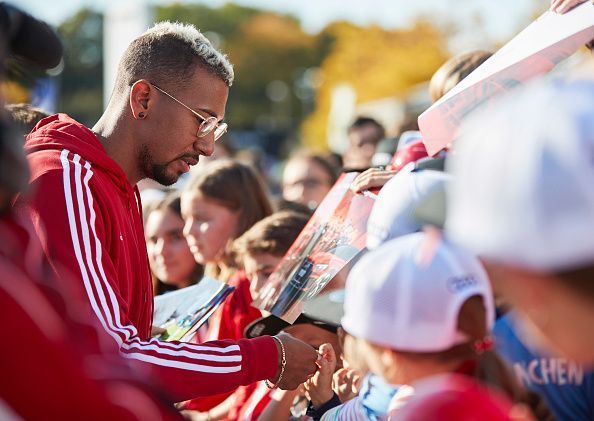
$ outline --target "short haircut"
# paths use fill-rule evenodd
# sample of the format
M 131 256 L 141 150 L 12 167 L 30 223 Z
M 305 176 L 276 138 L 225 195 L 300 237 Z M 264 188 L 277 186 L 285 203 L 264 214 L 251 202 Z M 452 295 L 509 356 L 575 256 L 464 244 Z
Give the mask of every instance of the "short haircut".
M 317 165 L 328 175 L 329 179 L 329 184 L 333 186 L 338 177 L 339 173 L 338 169 L 333 165 L 330 160 L 323 155 L 306 149 L 302 149 L 297 151 L 290 156 L 285 165 L 292 161 L 298 161 L 303 160 L 312 162 Z
M 220 78 L 230 87 L 233 82 L 234 76 L 233 67 L 225 55 L 213 47 L 208 39 L 194 26 L 164 21 L 157 24 L 134 40 L 130 44 L 126 49 L 119 63 L 115 87 L 115 91 L 122 91 L 139 79 L 146 79 L 158 85 L 185 88 L 197 66 L 201 66 Z
M 288 211 L 281 211 L 273 214 L 255 224 L 239 238 L 235 242 L 233 246 L 236 255 L 240 258 L 246 255 L 269 254 L 281 257 L 287 252 L 307 223 L 309 219 L 307 215 L 300 213 Z
M 24 135 L 28 134 L 36 125 L 40 120 L 50 115 L 50 114 L 27 103 L 19 103 L 15 104 L 9 104 L 5 105 L 5 109 L 11 122 L 12 122 L 17 130 Z
M 376 120 L 370 117 L 362 116 L 358 116 L 355 120 L 348 128 L 348 133 L 361 128 L 368 125 L 372 125 L 376 128 L 378 132 L 378 136 L 377 140 L 378 142 L 385 137 L 385 130 L 383 126 Z
M 438 100 L 461 81 L 492 56 L 492 52 L 479 50 L 457 55 L 451 58 L 447 61 L 436 71 L 431 79 L 429 89 L 430 95 L 433 102 Z

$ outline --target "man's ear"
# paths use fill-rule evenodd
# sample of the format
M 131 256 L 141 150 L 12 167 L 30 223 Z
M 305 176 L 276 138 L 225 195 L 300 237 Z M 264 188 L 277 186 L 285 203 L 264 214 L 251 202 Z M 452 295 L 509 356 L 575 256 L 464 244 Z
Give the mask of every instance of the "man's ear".
M 130 108 L 135 119 L 144 119 L 148 114 L 150 101 L 149 100 L 154 92 L 149 82 L 143 79 L 140 79 L 133 84 L 130 91 L 129 102 Z

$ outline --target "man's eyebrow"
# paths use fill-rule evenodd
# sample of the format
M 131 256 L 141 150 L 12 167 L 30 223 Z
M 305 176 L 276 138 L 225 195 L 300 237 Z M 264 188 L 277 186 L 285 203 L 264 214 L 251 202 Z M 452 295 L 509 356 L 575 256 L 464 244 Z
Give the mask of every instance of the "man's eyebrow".
M 217 114 L 213 111 L 209 109 L 201 108 L 198 109 L 201 111 L 202 111 L 211 116 L 217 118 Z M 220 122 L 224 119 L 221 119 L 217 121 Z

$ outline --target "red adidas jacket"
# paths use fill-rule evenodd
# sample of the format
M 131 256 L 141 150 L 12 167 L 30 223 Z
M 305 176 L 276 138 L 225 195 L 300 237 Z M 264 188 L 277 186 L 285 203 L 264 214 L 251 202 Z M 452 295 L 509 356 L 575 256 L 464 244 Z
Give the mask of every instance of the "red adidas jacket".
M 238 340 L 244 337 L 244 330 L 249 324 L 262 316 L 261 311 L 251 305 L 253 300 L 249 289 L 250 282 L 242 270 L 232 276 L 228 283 L 236 288 L 225 301 L 217 310 L 210 319 L 213 323 L 209 326 L 210 334 L 217 335 L 210 338 L 219 340 L 224 339 Z M 207 411 L 213 408 L 225 400 L 232 393 L 226 393 L 207 397 L 202 397 L 186 402 L 183 409 L 188 409 L 200 411 Z M 250 385 L 242 389 L 241 395 L 237 395 L 237 399 L 246 399 L 254 388 Z
M 28 136 L 25 146 L 31 171 L 30 195 L 17 197 L 16 209 L 19 214 L 31 220 L 41 240 L 43 249 L 54 269 L 61 278 L 61 264 L 75 275 L 88 309 L 118 345 L 121 352 L 127 357 L 150 365 L 168 391 L 179 401 L 195 397 L 220 393 L 260 380 L 273 377 L 277 371 L 278 352 L 274 340 L 270 337 L 233 341 L 215 341 L 197 345 L 177 342 L 163 342 L 150 338 L 152 315 L 152 289 L 142 223 L 140 198 L 137 188 L 129 183 L 123 170 L 106 153 L 101 143 L 92 131 L 64 114 L 58 114 L 42 120 Z
M 153 389 L 148 374 L 131 365 L 132 361 L 121 358 L 113 341 L 90 320 L 82 316 L 77 306 L 78 300 L 72 300 L 67 285 L 57 281 L 48 268 L 35 238 L 10 215 L 0 215 L 0 319 L 5 321 L 2 334 L 6 342 L 0 349 L 2 373 L 0 377 L 0 419 L 45 420 L 49 419 L 148 420 L 182 419 L 174 409 L 172 401 L 165 400 L 162 391 Z
M 217 319 L 219 326 L 212 326 L 217 339 L 230 339 L 237 340 L 244 337 L 244 331 L 249 324 L 262 317 L 262 312 L 251 305 L 253 301 L 250 291 L 250 282 L 243 271 L 239 271 L 229 279 L 229 285 L 234 286 L 235 289 L 224 303 L 216 311 L 220 313 Z

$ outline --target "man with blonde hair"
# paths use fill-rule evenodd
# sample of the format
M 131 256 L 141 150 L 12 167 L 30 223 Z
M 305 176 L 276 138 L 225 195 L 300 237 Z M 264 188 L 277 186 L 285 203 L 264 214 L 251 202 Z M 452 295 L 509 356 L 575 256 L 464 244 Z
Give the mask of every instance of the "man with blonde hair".
M 179 401 L 203 395 L 222 393 L 241 385 L 267 379 L 283 388 L 295 388 L 316 370 L 317 353 L 304 343 L 284 334 L 250 340 L 210 342 L 198 345 L 174 342 L 161 342 L 150 338 L 152 315 L 152 288 L 142 224 L 140 196 L 135 183 L 147 177 L 165 185 L 172 184 L 203 156 L 212 155 L 215 141 L 227 130 L 223 120 L 228 93 L 234 77 L 232 65 L 194 26 L 162 22 L 135 39 L 126 49 L 120 62 L 114 90 L 104 113 L 91 130 L 62 113 L 46 119 L 29 134 L 25 146 L 31 170 L 30 195 L 17 197 L 17 211 L 32 222 L 41 240 L 45 254 L 61 279 L 73 278 L 86 308 L 118 346 L 124 356 L 151 369 L 175 400 Z

